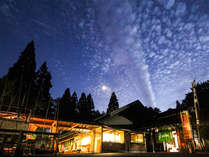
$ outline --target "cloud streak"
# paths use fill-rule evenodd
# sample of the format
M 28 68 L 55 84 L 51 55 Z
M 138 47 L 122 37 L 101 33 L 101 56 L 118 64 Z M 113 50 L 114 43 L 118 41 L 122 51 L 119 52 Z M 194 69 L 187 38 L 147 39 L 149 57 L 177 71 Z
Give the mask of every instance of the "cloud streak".
M 106 80 L 107 75 L 112 75 L 112 84 L 110 81 L 112 91 L 115 91 L 118 96 L 120 103 L 124 105 L 136 99 L 140 99 L 145 105 L 150 106 L 156 106 L 155 98 L 154 94 L 152 90 L 152 85 L 150 81 L 150 75 L 148 71 L 148 66 L 145 62 L 144 57 L 144 52 L 141 46 L 141 39 L 137 36 L 138 30 L 138 26 L 134 24 L 137 16 L 133 12 L 132 8 L 128 1 L 123 1 L 123 3 L 120 1 L 114 1 L 108 2 L 104 1 L 100 1 L 96 3 L 96 8 L 97 19 L 96 23 L 99 28 L 99 32 L 103 35 L 97 40 L 100 40 L 102 44 L 101 48 L 97 47 L 101 53 L 96 53 L 94 58 L 96 58 L 92 63 L 97 66 L 98 72 L 101 77 L 101 81 Z M 103 63 L 98 66 L 98 61 Z M 128 17 L 130 18 L 123 18 Z M 108 62 L 105 61 L 108 60 Z

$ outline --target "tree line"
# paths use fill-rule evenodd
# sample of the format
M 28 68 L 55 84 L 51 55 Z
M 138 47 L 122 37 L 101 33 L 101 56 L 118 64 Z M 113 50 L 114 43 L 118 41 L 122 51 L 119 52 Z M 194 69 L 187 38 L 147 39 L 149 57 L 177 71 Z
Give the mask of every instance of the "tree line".
M 5 111 L 9 111 L 16 112 L 19 114 L 24 113 L 28 113 L 30 112 L 35 115 L 39 114 L 42 115 L 45 113 L 53 113 L 51 108 L 52 104 L 50 100 L 52 99 L 50 94 L 50 90 L 52 87 L 51 79 L 51 75 L 49 71 L 48 72 L 47 62 L 43 62 L 43 63 L 36 72 L 36 68 L 35 51 L 34 43 L 32 40 L 26 47 L 21 54 L 16 62 L 13 66 L 9 68 L 8 73 L 0 79 L 0 109 Z
M 80 97 L 78 101 L 78 98 L 76 92 L 73 92 L 72 96 L 69 88 L 67 88 L 64 93 L 62 97 L 56 99 L 57 104 L 57 108 L 58 112 L 57 113 L 58 119 L 66 121 L 72 121 L 70 120 L 79 121 L 90 121 L 101 115 L 101 113 L 97 110 L 95 110 L 94 102 L 92 97 L 90 93 L 86 96 L 87 95 L 83 92 Z
M 63 95 L 59 98 L 53 99 L 50 93 L 52 86 L 51 80 L 52 78 L 51 74 L 48 70 L 47 62 L 43 62 L 36 72 L 35 46 L 33 41 L 31 41 L 22 52 L 15 64 L 9 68 L 8 73 L 1 78 L 0 79 L 0 110 L 13 112 L 17 112 L 19 114 L 29 114 L 29 113 L 33 116 L 38 116 L 40 117 L 70 121 L 71 120 L 82 120 L 89 121 L 105 113 L 101 113 L 97 110 L 95 110 L 94 102 L 91 94 L 86 95 L 83 91 L 79 99 L 75 90 L 71 96 L 69 87 L 65 90 Z M 116 94 L 113 92 L 108 105 L 107 114 L 119 108 L 118 100 Z

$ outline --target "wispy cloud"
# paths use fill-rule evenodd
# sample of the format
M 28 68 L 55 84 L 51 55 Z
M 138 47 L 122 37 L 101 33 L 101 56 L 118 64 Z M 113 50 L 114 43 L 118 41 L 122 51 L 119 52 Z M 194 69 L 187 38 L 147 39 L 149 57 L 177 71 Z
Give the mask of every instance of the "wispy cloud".
M 115 90 L 120 102 L 123 106 L 124 105 L 136 99 L 140 99 L 145 105 L 152 106 L 156 105 L 155 100 L 154 94 L 152 90 L 152 85 L 150 81 L 150 75 L 148 70 L 148 66 L 145 62 L 144 57 L 144 52 L 140 45 L 142 44 L 140 40 L 137 35 L 138 31 L 138 26 L 134 24 L 136 17 L 135 13 L 132 12 L 132 8 L 128 1 L 123 1 L 123 3 L 120 1 L 112 1 L 107 3 L 106 1 L 101 1 L 96 3 L 97 9 L 98 20 L 96 21 L 102 35 L 99 39 L 102 44 L 101 48 L 97 47 L 100 51 L 99 53 L 95 53 L 92 68 L 96 66 L 101 76 L 98 82 L 105 80 L 109 81 L 111 87 L 114 92 Z M 107 75 L 112 75 L 112 80 L 105 79 Z M 102 63 L 98 65 L 99 61 Z M 130 17 L 128 18 L 122 18 L 124 17 Z
M 137 2 L 119 1 L 110 2 L 103 1 L 97 4 L 98 8 L 98 24 L 101 30 L 102 36 L 102 49 L 100 49 L 100 53 L 96 53 L 95 56 L 103 56 L 93 61 L 98 68 L 105 64 L 103 57 L 110 57 L 112 62 L 111 66 L 107 65 L 109 70 L 96 71 L 101 74 L 101 80 L 104 80 L 107 73 L 112 73 L 116 82 L 112 89 L 118 90 L 119 100 L 125 104 L 136 98 L 140 99 L 145 105 L 156 106 L 164 110 L 175 105 L 175 101 L 183 98 L 185 93 L 189 90 L 193 79 L 203 80 L 207 79 L 206 71 L 209 57 L 208 50 L 208 25 L 209 21 L 205 19 L 209 16 L 203 13 L 197 14 L 200 4 L 191 5 L 185 2 L 178 2 L 174 0 L 169 0 L 149 1 L 143 0 L 139 4 L 136 8 Z M 103 50 L 109 49 L 108 54 Z M 185 20 L 186 16 L 190 20 Z M 103 63 L 98 65 L 97 62 Z

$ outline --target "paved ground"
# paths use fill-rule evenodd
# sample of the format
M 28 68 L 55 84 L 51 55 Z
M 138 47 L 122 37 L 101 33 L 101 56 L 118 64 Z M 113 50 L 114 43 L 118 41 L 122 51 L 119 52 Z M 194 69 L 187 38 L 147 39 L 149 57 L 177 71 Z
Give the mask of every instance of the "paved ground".
M 63 155 L 59 155 L 56 157 L 209 157 L 209 153 L 195 153 L 191 154 L 183 153 L 166 153 L 162 152 L 164 153 L 107 153 L 91 154 L 77 154 Z M 38 157 L 51 157 L 53 156 L 43 155 L 41 156 Z

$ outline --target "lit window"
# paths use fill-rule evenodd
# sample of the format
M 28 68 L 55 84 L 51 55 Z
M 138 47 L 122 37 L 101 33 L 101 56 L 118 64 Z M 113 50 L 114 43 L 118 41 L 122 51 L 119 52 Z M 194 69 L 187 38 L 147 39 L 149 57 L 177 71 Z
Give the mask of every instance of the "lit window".
M 114 140 L 114 134 L 108 133 L 103 133 L 103 141 L 108 142 L 113 142 Z
M 120 142 L 120 134 L 115 134 L 115 142 L 121 143 Z
M 108 130 L 107 132 L 103 132 L 103 141 L 106 142 L 111 142 L 120 143 L 124 143 L 124 132 L 122 131 L 110 131 Z
M 131 143 L 143 143 L 143 134 L 131 134 Z
M 86 145 L 90 144 L 90 140 L 91 142 L 90 137 L 91 136 L 86 136 L 88 137 L 84 137 L 81 141 L 81 145 Z

